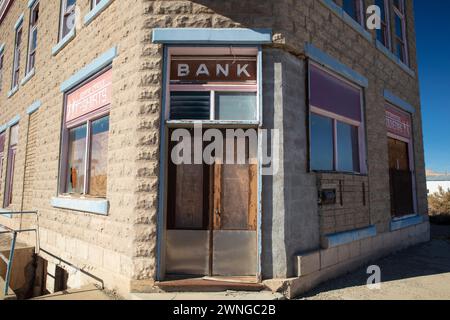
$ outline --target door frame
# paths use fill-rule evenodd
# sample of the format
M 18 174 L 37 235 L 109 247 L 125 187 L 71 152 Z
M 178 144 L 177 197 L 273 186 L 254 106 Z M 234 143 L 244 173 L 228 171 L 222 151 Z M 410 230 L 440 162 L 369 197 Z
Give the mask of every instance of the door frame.
M 405 217 L 414 216 L 418 214 L 418 203 L 417 198 L 416 179 L 416 175 L 415 162 L 414 151 L 413 138 L 408 139 L 392 133 L 388 132 L 387 136 L 388 140 L 389 138 L 403 142 L 407 144 L 408 146 L 408 153 L 410 170 L 412 177 L 412 182 L 413 208 L 414 212 L 410 213 L 412 214 L 403 217 L 397 219 L 404 219 Z
M 162 91 L 160 121 L 160 140 L 158 200 L 156 235 L 156 260 L 155 281 L 163 281 L 166 276 L 166 256 L 167 206 L 168 174 L 168 167 L 167 163 L 169 146 L 168 141 L 169 126 L 166 122 L 166 117 L 168 113 L 168 109 L 170 89 L 170 60 L 172 48 L 201 49 L 209 49 L 214 48 L 223 49 L 232 47 L 225 45 L 199 45 L 195 46 L 191 45 L 163 45 L 163 52 L 162 79 Z M 262 282 L 262 173 L 262 157 L 263 153 L 262 136 L 261 130 L 263 123 L 262 119 L 263 103 L 262 95 L 263 73 L 263 53 L 261 45 L 233 45 L 232 48 L 251 49 L 257 49 L 257 85 L 258 121 L 233 121 L 222 124 L 215 124 L 219 127 L 224 128 L 253 128 L 257 129 L 258 141 L 257 160 L 258 158 L 257 171 L 257 241 L 256 245 L 257 255 L 257 263 L 256 278 L 257 282 Z

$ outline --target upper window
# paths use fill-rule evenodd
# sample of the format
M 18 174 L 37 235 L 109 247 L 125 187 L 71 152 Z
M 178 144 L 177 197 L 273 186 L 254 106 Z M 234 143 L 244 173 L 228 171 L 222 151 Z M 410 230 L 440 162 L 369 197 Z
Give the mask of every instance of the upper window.
M 310 68 L 310 162 L 311 171 L 330 171 L 354 173 L 365 173 L 364 140 L 364 132 L 362 122 L 362 90 L 311 63 Z M 323 92 L 327 92 L 326 96 Z
M 0 180 L 3 179 L 3 168 L 4 156 L 5 144 L 6 134 L 5 133 L 1 133 L 0 136 Z
M 168 116 L 169 120 L 235 121 L 258 121 L 257 82 L 257 57 L 255 56 L 239 55 L 232 56 L 228 55 L 204 56 L 175 55 L 171 57 L 170 84 L 170 106 Z
M 364 8 L 364 1 L 362 0 L 343 0 L 343 10 L 356 21 L 362 25 L 364 25 L 364 16 L 363 12 Z
M 95 8 L 102 0 L 91 0 L 91 9 Z
M 394 52 L 396 55 L 402 62 L 407 63 L 408 59 L 407 49 L 406 34 L 406 27 L 405 8 L 405 4 L 404 0 L 394 0 L 393 8 L 395 18 L 394 41 Z
M 377 29 L 376 34 L 377 32 L 377 40 L 385 46 L 385 47 L 390 49 L 391 45 L 390 34 L 389 11 L 388 0 L 376 0 L 375 3 L 380 9 L 381 18 L 381 29 Z
M 110 68 L 66 95 L 65 123 L 63 128 L 65 140 L 62 151 L 62 179 L 60 183 L 60 189 L 62 194 L 79 195 L 106 198 L 107 188 L 107 165 L 109 133 L 109 114 L 112 92 L 112 72 Z
M 35 65 L 37 45 L 38 24 L 39 16 L 39 2 L 36 2 L 31 9 L 30 15 L 29 38 L 28 54 L 27 67 L 27 73 L 31 72 L 34 69 Z
M 75 27 L 76 11 L 76 0 L 62 0 L 61 7 L 60 31 L 60 39 L 64 38 Z
M 13 67 L 12 88 L 14 88 L 18 87 L 19 83 L 20 75 L 20 66 L 21 48 L 23 33 L 23 25 L 21 25 L 16 29 L 15 44 L 14 48 Z

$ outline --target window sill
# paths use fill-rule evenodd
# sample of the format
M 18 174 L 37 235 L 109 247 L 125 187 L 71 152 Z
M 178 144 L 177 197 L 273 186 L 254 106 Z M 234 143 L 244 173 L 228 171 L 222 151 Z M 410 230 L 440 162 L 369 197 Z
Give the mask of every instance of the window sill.
M 371 225 L 365 228 L 338 233 L 334 234 L 326 235 L 325 238 L 322 242 L 322 248 L 327 249 L 336 247 L 357 241 L 377 236 L 377 231 L 376 226 Z
M 364 27 L 356 21 L 350 16 L 340 7 L 331 0 L 321 0 L 320 2 L 326 7 L 328 8 L 335 14 L 342 19 L 345 23 L 351 27 L 367 40 L 372 43 L 372 37 L 371 33 L 364 29 Z
M 77 198 L 65 197 L 61 196 L 59 197 L 55 197 L 51 199 L 51 206 L 56 208 L 65 209 L 82 212 L 90 213 L 107 216 L 109 209 L 109 201 L 105 199 L 97 199 Z
M 35 74 L 35 70 L 34 68 L 30 71 L 29 71 L 27 75 L 22 79 L 21 84 L 23 87 Z
M 112 0 L 103 0 L 93 8 L 84 18 L 84 25 L 86 26 L 90 24 L 93 20 L 105 10 L 107 9 L 112 2 Z
M 318 174 L 322 174 L 339 175 L 350 176 L 367 177 L 368 175 L 369 174 L 363 173 L 356 173 L 348 172 L 330 171 L 325 171 L 315 170 L 311 170 L 312 173 Z
M 52 48 L 52 55 L 55 56 L 63 49 L 75 38 L 76 34 L 76 30 L 74 27 L 64 38 L 59 41 L 59 43 Z
M 411 227 L 422 223 L 425 221 L 423 216 L 419 215 L 411 215 L 403 217 L 391 219 L 390 228 L 391 231 L 395 231 Z
M 19 86 L 17 85 L 8 92 L 7 97 L 10 98 L 16 94 L 19 89 Z
M 396 56 L 390 51 L 380 42 L 377 39 L 376 41 L 376 45 L 377 49 L 381 51 L 384 54 L 390 59 L 394 62 L 401 68 L 412 77 L 415 78 L 415 72 L 404 63 Z

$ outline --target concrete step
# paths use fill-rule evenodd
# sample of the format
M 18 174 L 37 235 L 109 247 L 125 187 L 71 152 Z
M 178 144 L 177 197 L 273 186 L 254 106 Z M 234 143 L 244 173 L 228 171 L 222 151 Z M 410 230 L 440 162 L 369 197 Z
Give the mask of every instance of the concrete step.
M 112 298 L 107 295 L 100 289 L 93 285 L 89 285 L 78 289 L 70 289 L 63 291 L 31 299 L 32 300 L 74 300 L 78 301 L 89 300 L 112 300 Z
M 266 290 L 266 287 L 262 284 L 258 283 L 244 282 L 231 281 L 211 280 L 203 278 L 196 279 L 184 279 L 168 281 L 158 282 L 154 284 L 162 291 L 165 292 L 218 292 L 235 291 L 254 292 L 258 292 Z

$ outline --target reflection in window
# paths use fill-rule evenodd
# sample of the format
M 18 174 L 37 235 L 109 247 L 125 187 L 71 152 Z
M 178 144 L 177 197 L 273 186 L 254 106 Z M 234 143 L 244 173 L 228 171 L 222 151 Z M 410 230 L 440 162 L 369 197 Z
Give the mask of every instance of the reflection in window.
M 337 121 L 337 142 L 338 164 L 338 171 L 345 172 L 360 172 L 359 157 L 358 134 L 358 128 L 342 122 Z
M 109 117 L 106 117 L 92 122 L 91 137 L 90 169 L 89 178 L 89 195 L 99 197 L 106 197 L 107 181 L 107 166 L 109 127 Z
M 85 175 L 86 155 L 86 146 L 87 126 L 86 124 L 79 127 L 69 130 L 68 155 L 68 163 L 66 192 L 73 194 L 83 194 L 84 192 Z
M 311 114 L 311 169 L 319 171 L 334 171 L 334 162 L 333 123 L 332 119 L 321 116 L 315 114 Z

